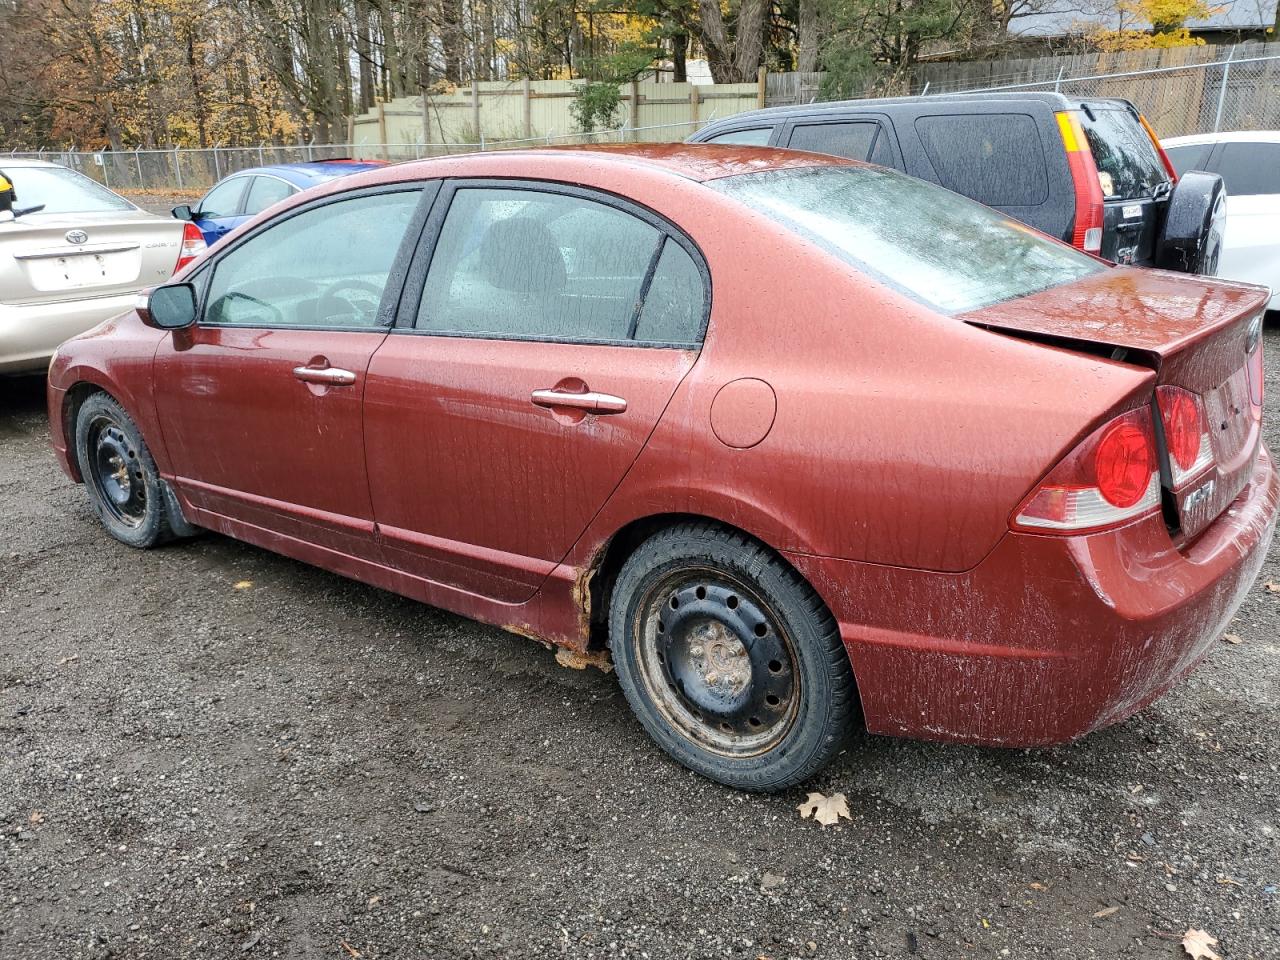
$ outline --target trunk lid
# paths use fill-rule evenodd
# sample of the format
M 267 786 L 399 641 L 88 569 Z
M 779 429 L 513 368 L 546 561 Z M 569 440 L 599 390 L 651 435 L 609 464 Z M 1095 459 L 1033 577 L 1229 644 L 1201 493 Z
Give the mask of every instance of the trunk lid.
M 0 223 L 0 303 L 19 305 L 72 300 L 127 293 L 168 279 L 176 265 L 182 241 L 183 223 L 158 217 L 139 210 L 94 213 L 54 214 L 33 213 L 12 221 Z
M 960 319 L 975 326 L 1152 368 L 1157 374 L 1157 383 L 1178 386 L 1197 394 L 1203 402 L 1214 462 L 1212 469 L 1186 489 L 1175 492 L 1166 488 L 1166 500 L 1176 509 L 1179 529 L 1186 538 L 1198 534 L 1228 506 L 1248 481 L 1261 439 L 1260 409 L 1251 402 L 1248 367 L 1249 347 L 1255 343 L 1268 294 L 1265 288 L 1144 269 L 1116 268 L 1099 272 L 1080 281 L 962 315 Z

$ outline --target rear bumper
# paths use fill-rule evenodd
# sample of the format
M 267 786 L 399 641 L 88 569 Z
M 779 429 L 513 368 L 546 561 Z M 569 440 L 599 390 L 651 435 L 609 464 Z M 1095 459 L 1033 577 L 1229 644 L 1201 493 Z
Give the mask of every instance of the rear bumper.
M 0 374 L 45 371 L 56 348 L 65 341 L 90 329 L 106 319 L 132 309 L 136 294 L 129 293 L 115 296 L 29 305 L 0 305 Z
M 822 594 L 836 617 L 857 678 L 868 729 L 877 733 L 1005 746 L 1034 746 L 1064 742 L 1119 721 L 1150 704 L 1195 667 L 1209 651 L 1254 583 L 1273 535 L 1280 501 L 1280 480 L 1269 454 L 1261 447 L 1249 483 L 1228 509 L 1184 551 L 1175 550 L 1158 516 L 1106 534 L 1066 538 L 1009 533 L 975 569 L 957 575 L 867 566 L 846 561 L 800 556 L 789 557 Z

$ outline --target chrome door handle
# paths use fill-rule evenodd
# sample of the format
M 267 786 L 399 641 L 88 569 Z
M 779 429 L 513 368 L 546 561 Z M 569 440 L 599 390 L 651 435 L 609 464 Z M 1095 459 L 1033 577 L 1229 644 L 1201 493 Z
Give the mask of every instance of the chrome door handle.
M 321 368 L 304 366 L 294 367 L 293 373 L 296 378 L 305 382 L 329 385 L 350 385 L 356 382 L 356 374 L 351 371 L 330 367 Z
M 532 392 L 531 399 L 534 404 L 545 407 L 572 408 L 581 409 L 600 415 L 623 413 L 627 408 L 627 401 L 623 398 L 607 394 L 594 392 L 577 393 L 565 392 L 552 389 L 539 389 Z

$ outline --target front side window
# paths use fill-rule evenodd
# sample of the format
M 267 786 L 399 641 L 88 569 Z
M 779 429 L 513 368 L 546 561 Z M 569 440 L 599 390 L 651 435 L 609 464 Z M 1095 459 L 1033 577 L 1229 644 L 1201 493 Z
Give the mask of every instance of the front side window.
M 249 179 L 248 177 L 238 176 L 224 181 L 215 186 L 200 202 L 198 214 L 201 219 L 218 219 L 236 216 L 240 207 L 240 202 Z
M 938 176 L 942 186 L 989 206 L 1034 206 L 1044 203 L 1048 197 L 1046 166 L 1038 125 L 1032 116 L 1014 113 L 979 113 L 964 115 L 945 115 L 922 117 L 916 120 L 915 126 L 929 160 Z
M 710 181 L 709 186 L 764 213 L 793 232 L 902 293 L 943 313 L 959 313 L 1044 290 L 1106 269 L 1091 258 L 993 210 L 929 183 L 881 168 L 848 166 L 777 170 Z
M 1169 178 L 1152 141 L 1135 115 L 1126 109 L 1093 105 L 1089 110 L 1081 110 L 1080 118 L 1098 173 L 1105 200 L 1129 200 L 1150 198 Z
M 773 127 L 763 127 L 732 131 L 713 137 L 706 141 L 707 143 L 764 146 L 768 144 L 773 132 Z
M 378 325 L 378 308 L 394 259 L 419 199 L 418 189 L 340 199 L 284 218 L 238 244 L 215 262 L 206 300 L 205 323 L 221 325 L 316 328 L 370 328 Z
M 1280 194 L 1280 143 L 1264 142 L 1229 142 L 1224 145 L 1222 154 L 1217 164 L 1217 172 L 1222 176 L 1229 196 L 1243 196 L 1265 194 Z
M 692 340 L 700 329 L 702 302 L 699 276 L 698 321 L 691 330 L 688 317 L 670 308 L 641 312 L 643 302 L 656 274 L 663 268 L 662 290 L 681 281 L 667 277 L 679 268 L 662 262 L 665 243 L 687 257 L 663 232 L 636 216 L 605 203 L 559 193 L 517 189 L 461 188 L 454 194 L 431 260 L 415 326 L 422 331 L 463 336 L 576 341 Z
M 880 124 L 873 122 L 841 122 L 798 125 L 793 129 L 788 146 L 792 149 L 828 154 L 860 161 L 868 160 Z
M 254 216 L 271 206 L 291 196 L 297 190 L 293 186 L 274 177 L 264 176 L 255 176 L 253 180 L 246 199 L 244 211 L 244 216 Z
M 52 214 L 111 212 L 134 209 L 130 203 L 87 177 L 65 167 L 27 167 L 13 166 L 6 173 L 18 199 L 17 206 L 24 208 L 43 206 L 42 212 Z

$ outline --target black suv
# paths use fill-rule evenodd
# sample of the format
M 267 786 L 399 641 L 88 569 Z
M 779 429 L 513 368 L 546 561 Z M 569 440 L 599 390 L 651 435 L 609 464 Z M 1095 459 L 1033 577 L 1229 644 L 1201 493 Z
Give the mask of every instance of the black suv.
M 1177 177 L 1149 125 L 1130 102 L 1119 99 L 1076 100 L 1053 92 L 1006 93 L 861 100 L 770 108 L 736 115 L 711 123 L 689 138 L 689 142 L 776 146 L 835 155 L 890 167 L 943 186 L 992 207 L 1083 250 L 1116 262 L 1212 274 L 1216 268 L 1225 216 L 1224 189 L 1218 176 L 1196 172 Z

